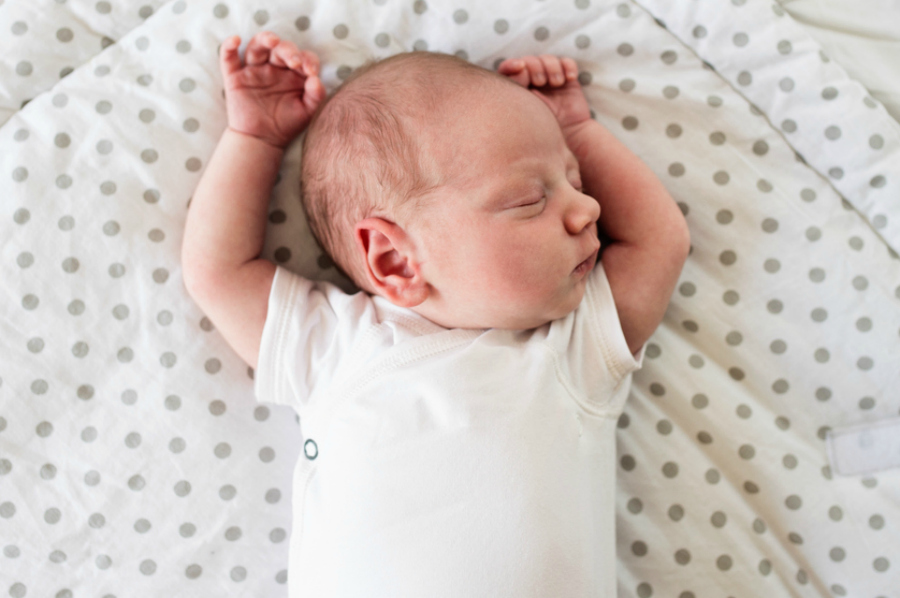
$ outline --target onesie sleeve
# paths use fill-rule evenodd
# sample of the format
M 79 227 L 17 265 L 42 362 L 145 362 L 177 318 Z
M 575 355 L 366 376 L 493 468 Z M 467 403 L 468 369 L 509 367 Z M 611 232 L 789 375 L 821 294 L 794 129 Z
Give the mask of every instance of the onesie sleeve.
M 570 315 L 566 361 L 569 374 L 573 381 L 586 390 L 587 398 L 597 410 L 616 417 L 623 407 L 629 391 L 633 372 L 642 367 L 645 346 L 633 355 L 627 345 L 609 283 L 602 262 L 598 261 L 594 269 L 589 275 L 583 300 L 578 309 Z
M 327 282 L 307 280 L 278 265 L 268 300 L 268 309 L 263 331 L 254 385 L 255 394 L 258 401 L 292 406 L 299 415 L 308 407 L 316 393 L 329 385 L 362 335 L 373 321 L 374 311 L 371 299 L 363 292 L 347 295 L 337 286 Z

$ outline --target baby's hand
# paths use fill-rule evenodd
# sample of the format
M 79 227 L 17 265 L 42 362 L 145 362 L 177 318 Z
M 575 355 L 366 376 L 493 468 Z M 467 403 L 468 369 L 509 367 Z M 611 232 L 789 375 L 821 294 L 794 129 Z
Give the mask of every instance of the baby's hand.
M 282 149 L 307 126 L 312 115 L 327 94 L 318 76 L 319 58 L 312 52 L 298 50 L 295 45 L 270 32 L 261 32 L 254 36 L 248 44 L 245 54 L 246 65 L 242 65 L 238 51 L 240 36 L 232 36 L 222 43 L 220 55 L 220 68 L 224 77 L 228 123 L 230 129 L 258 138 Z
M 575 62 L 572 58 L 547 55 L 508 59 L 504 61 L 498 66 L 498 72 L 508 77 L 513 81 L 532 91 L 546 103 L 556 117 L 561 128 L 567 136 L 570 129 L 590 119 L 590 110 L 586 99 L 577 78 L 578 70 Z

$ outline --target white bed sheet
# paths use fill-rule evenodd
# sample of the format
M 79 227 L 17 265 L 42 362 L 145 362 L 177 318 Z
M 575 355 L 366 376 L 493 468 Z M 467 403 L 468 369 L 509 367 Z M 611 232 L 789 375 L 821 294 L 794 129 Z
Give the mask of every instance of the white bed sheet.
M 894 596 L 900 584 L 900 477 L 896 470 L 844 479 L 831 474 L 823 441 L 829 427 L 896 416 L 900 375 L 900 234 L 900 126 L 777 5 L 755 0 L 716 3 L 600 0 L 479 2 L 462 0 L 326 2 L 170 1 L 139 20 L 124 1 L 114 43 L 99 51 L 90 35 L 74 35 L 71 55 L 82 61 L 62 81 L 53 79 L 68 62 L 65 52 L 43 53 L 47 35 L 107 5 L 6 0 L 0 7 L 0 27 L 28 29 L 1 59 L 6 107 L 34 98 L 0 129 L 0 476 L 0 590 L 12 596 L 285 596 L 292 471 L 303 433 L 290 411 L 253 403 L 251 374 L 187 297 L 180 279 L 179 250 L 187 202 L 225 124 L 215 47 L 224 37 L 270 29 L 320 53 L 329 89 L 367 58 L 422 48 L 460 54 L 489 68 L 503 57 L 544 51 L 574 56 L 596 116 L 656 171 L 687 215 L 694 248 L 663 324 L 652 339 L 619 427 L 618 533 L 620 597 Z M 342 282 L 308 235 L 296 197 L 297 143 L 287 155 L 272 201 L 265 256 L 300 273 Z M 33 55 L 31 75 L 18 75 L 15 66 Z
M 900 122 L 900 0 L 857 0 L 852 2 L 845 0 L 778 0 L 784 9 L 822 46 L 827 55 L 836 61 L 855 79 L 861 82 L 869 91 L 873 98 L 882 103 L 893 117 Z

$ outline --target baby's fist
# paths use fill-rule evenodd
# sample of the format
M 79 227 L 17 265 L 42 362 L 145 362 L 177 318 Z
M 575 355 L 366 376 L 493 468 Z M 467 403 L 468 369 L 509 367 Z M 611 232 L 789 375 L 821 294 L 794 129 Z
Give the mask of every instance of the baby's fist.
M 313 113 L 326 96 L 326 92 L 318 76 L 319 60 L 314 53 L 300 50 L 293 44 L 270 32 L 261 32 L 253 37 L 247 46 L 244 65 L 238 52 L 240 36 L 232 36 L 222 43 L 220 55 L 220 68 L 225 82 L 226 104 L 229 128 L 259 138 L 282 149 L 306 127 Z
M 549 55 L 539 55 L 504 60 L 498 67 L 498 72 L 525 88 L 534 92 L 550 108 L 564 132 L 569 128 L 590 118 L 590 110 L 578 80 L 578 66 L 572 58 Z

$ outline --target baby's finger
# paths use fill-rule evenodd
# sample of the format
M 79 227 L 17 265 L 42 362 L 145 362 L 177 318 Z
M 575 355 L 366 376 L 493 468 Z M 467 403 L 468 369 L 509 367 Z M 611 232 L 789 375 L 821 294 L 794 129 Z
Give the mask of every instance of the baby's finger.
M 245 61 L 248 66 L 260 65 L 268 62 L 271 50 L 279 44 L 279 37 L 273 33 L 265 31 L 257 34 L 249 41 L 245 54 Z
M 566 81 L 560 61 L 558 57 L 553 55 L 541 55 L 539 58 L 543 66 L 550 85 L 555 86 L 560 86 L 564 85 Z
M 220 69 L 225 76 L 229 75 L 241 69 L 241 63 L 238 48 L 240 44 L 240 37 L 236 35 L 228 38 L 222 42 L 220 49 Z
M 498 67 L 498 73 L 506 76 L 514 82 L 524 87 L 528 86 L 530 80 L 530 76 L 526 68 L 525 62 L 521 59 L 506 59 Z
M 527 69 L 529 73 L 531 85 L 535 87 L 541 87 L 547 84 L 547 78 L 542 61 L 537 57 L 529 56 L 522 59 L 525 61 Z
M 319 105 L 323 102 L 326 97 L 327 93 L 321 81 L 318 76 L 312 75 L 305 81 L 304 88 L 304 92 L 302 100 L 304 105 L 311 115 Z
M 577 80 L 578 76 L 578 69 L 577 64 L 573 59 L 568 57 L 564 57 L 561 62 L 565 73 L 566 78 L 568 81 L 572 81 Z
M 306 51 L 300 51 L 295 48 L 290 54 L 285 57 L 285 62 L 287 67 L 304 76 L 308 77 L 318 75 L 320 63 L 317 55 L 312 52 Z

